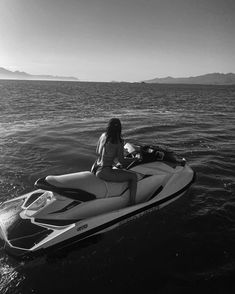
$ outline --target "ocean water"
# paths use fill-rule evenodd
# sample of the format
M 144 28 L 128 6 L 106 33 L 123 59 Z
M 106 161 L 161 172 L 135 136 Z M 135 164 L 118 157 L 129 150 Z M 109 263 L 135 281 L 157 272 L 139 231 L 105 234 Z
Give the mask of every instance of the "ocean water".
M 169 146 L 186 158 L 189 164 L 197 173 L 197 180 L 186 195 L 161 211 L 151 213 L 105 234 L 89 244 L 75 245 L 65 253 L 54 257 L 43 256 L 31 261 L 20 262 L 6 255 L 0 242 L 0 293 L 83 293 L 98 292 L 125 293 L 137 290 L 141 293 L 228 293 L 235 293 L 235 144 L 235 86 L 168 85 L 146 84 L 25 81 L 7 81 L 0 81 L 0 202 L 15 197 L 32 190 L 35 179 L 50 174 L 62 174 L 90 169 L 95 157 L 95 146 L 99 136 L 105 129 L 107 121 L 112 117 L 119 117 L 122 121 L 124 138 L 133 142 L 156 143 Z

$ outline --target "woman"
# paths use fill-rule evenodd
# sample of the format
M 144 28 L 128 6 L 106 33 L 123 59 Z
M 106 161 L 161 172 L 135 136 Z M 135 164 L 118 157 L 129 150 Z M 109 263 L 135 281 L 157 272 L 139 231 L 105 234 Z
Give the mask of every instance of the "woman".
M 137 175 L 133 172 L 125 170 L 117 169 L 113 169 L 113 165 L 115 164 L 115 161 L 117 161 L 124 165 L 133 162 L 133 159 L 124 158 L 124 142 L 122 138 L 122 129 L 120 120 L 116 118 L 112 118 L 108 123 L 107 127 L 106 132 L 101 135 L 98 142 L 96 151 L 98 155 L 98 158 L 96 162 L 96 176 L 106 181 L 123 182 L 128 181 L 129 185 L 130 193 L 130 205 L 134 204 L 136 195 L 137 183 Z

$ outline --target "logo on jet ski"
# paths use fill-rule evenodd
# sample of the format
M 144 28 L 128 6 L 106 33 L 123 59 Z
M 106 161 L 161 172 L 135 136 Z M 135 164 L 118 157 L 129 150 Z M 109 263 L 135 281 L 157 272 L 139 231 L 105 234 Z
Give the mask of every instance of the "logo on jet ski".
M 88 224 L 86 224 L 82 225 L 82 226 L 77 228 L 77 231 L 80 231 L 86 229 L 88 226 Z

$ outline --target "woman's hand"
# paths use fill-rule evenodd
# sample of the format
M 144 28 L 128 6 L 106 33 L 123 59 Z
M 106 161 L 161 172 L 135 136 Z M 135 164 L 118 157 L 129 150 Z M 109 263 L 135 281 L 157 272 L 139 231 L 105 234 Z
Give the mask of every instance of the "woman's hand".
M 142 157 L 141 153 L 137 153 L 135 156 L 135 160 L 138 161 L 142 161 L 143 157 Z
M 115 166 L 117 167 L 115 168 L 122 169 L 123 169 L 123 165 L 121 163 L 117 163 Z

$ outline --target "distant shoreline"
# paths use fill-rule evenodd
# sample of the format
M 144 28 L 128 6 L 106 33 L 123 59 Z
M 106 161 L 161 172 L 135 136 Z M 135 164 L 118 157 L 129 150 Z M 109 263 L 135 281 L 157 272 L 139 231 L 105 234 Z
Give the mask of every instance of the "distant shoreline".
M 212 85 L 235 85 L 235 74 L 233 73 L 229 73 L 225 74 L 221 73 L 208 73 L 210 74 L 199 75 L 201 76 L 188 77 L 172 78 L 174 77 L 156 78 L 152 79 L 143 81 L 144 83 L 148 83 L 169 84 L 191 84 Z
M 69 77 L 64 76 L 42 75 L 32 75 L 25 72 L 17 71 L 13 72 L 2 67 L 0 67 L 0 80 L 6 80 L 39 81 L 70 81 L 74 82 L 109 83 L 113 83 L 117 84 L 124 83 L 159 84 L 163 84 L 174 85 L 178 84 L 185 85 L 187 84 L 192 85 L 211 85 L 215 86 L 216 85 L 220 86 L 224 85 L 235 85 L 235 73 L 229 73 L 226 74 L 222 73 L 211 73 L 198 76 L 184 77 L 175 78 L 170 76 L 163 78 L 157 78 L 146 80 L 132 82 L 124 81 L 117 81 L 113 80 L 109 81 L 88 81 L 84 80 L 84 81 L 80 80 L 76 77 L 68 76 Z
M 63 81 L 79 81 L 77 77 L 76 77 L 68 76 L 70 77 L 65 76 L 61 76 L 45 75 L 35 75 L 29 74 L 25 72 L 17 71 L 14 72 L 6 69 L 2 67 L 0 67 L 0 79 L 3 80 L 3 79 L 8 80 L 36 80 Z
M 64 82 L 83 83 L 95 83 L 118 84 L 132 84 L 145 85 L 172 86 L 205 86 L 211 87 L 209 86 L 220 87 L 224 87 L 231 86 L 229 87 L 235 86 L 235 82 L 234 84 L 203 84 L 191 83 L 193 84 L 187 83 L 155 83 L 135 82 L 123 82 L 103 81 L 96 81 L 70 80 L 57 80 L 33 79 L 4 79 L 0 78 L 0 82 L 3 81 L 8 81 L 27 82 Z

